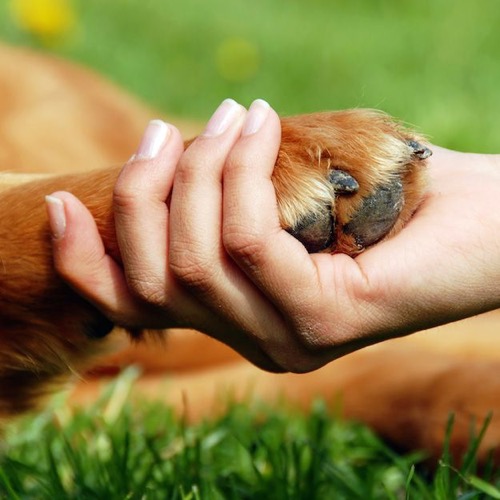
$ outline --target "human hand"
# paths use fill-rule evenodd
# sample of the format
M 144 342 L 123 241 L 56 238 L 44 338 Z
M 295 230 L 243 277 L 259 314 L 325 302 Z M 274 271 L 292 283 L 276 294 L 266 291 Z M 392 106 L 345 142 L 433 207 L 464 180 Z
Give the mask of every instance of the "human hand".
M 214 314 L 178 283 L 169 267 L 168 257 L 171 192 L 176 168 L 189 171 L 197 163 L 196 168 L 210 167 L 214 174 L 219 176 L 230 149 L 241 134 L 247 111 L 235 102 L 225 101 L 214 114 L 205 131 L 185 154 L 180 132 L 173 126 L 158 121 L 151 122 L 136 153 L 124 167 L 115 188 L 113 200 L 117 240 L 120 248 L 121 263 L 114 260 L 105 247 L 91 214 L 72 193 L 60 191 L 47 196 L 47 209 L 52 232 L 55 269 L 72 287 L 116 324 L 133 331 L 141 329 L 164 329 L 174 327 L 191 327 L 210 333 L 235 349 L 258 365 L 272 369 L 279 370 L 263 351 L 245 338 L 227 335 L 231 328 L 222 315 Z M 201 172 L 205 179 L 210 179 L 206 172 Z
M 496 158 L 455 153 L 438 149 L 429 167 L 432 181 L 425 203 L 402 232 L 353 259 L 344 255 L 308 254 L 302 245 L 280 227 L 271 175 L 279 145 L 279 121 L 275 113 L 260 102 L 247 117 L 242 107 L 231 107 L 224 133 L 203 135 L 183 155 L 179 133 L 169 125 L 170 136 L 155 159 L 136 158 L 125 166 L 116 188 L 115 207 L 117 230 L 124 271 L 106 254 L 92 221 L 82 205 L 67 193 L 54 194 L 65 203 L 66 233 L 54 242 L 56 267 L 75 288 L 118 324 L 133 327 L 155 327 L 187 326 L 199 329 L 225 342 L 262 367 L 274 370 L 309 371 L 337 357 L 374 342 L 497 307 L 499 300 L 495 287 L 498 277 L 499 221 L 493 206 L 498 198 Z M 173 185 L 170 208 L 165 203 Z M 255 130 L 260 117 L 261 128 Z

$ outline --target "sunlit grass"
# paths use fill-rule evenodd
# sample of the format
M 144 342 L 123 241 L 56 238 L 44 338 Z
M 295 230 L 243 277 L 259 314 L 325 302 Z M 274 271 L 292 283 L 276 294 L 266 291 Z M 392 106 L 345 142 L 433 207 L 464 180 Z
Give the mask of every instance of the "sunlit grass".
M 460 149 L 497 152 L 500 108 L 498 85 L 500 78 L 500 11 L 497 0 L 479 0 L 467 3 L 444 0 L 364 0 L 356 2 L 345 0 L 282 0 L 224 1 L 185 0 L 176 2 L 120 0 L 74 0 L 70 2 L 75 14 L 75 26 L 50 49 L 90 65 L 156 106 L 175 115 L 204 119 L 224 97 L 232 96 L 246 105 L 258 96 L 267 99 L 283 114 L 361 106 L 381 108 L 409 123 L 414 124 L 438 143 Z M 9 14 L 5 3 L 0 3 L 0 37 L 12 42 L 43 46 L 34 33 L 23 31 Z
M 129 372 L 92 408 L 74 413 L 69 412 L 62 404 L 10 427 L 0 458 L 0 498 L 75 499 L 173 498 L 188 499 L 343 499 L 430 499 L 477 498 L 486 492 L 493 498 L 500 498 L 500 476 L 487 467 L 480 479 L 477 475 L 475 456 L 479 439 L 474 440 L 461 466 L 454 466 L 446 448 L 436 473 L 429 474 L 422 462 L 423 454 L 400 455 L 394 452 L 366 427 L 333 417 L 319 401 L 312 407 L 309 416 L 289 408 L 271 409 L 262 405 L 229 404 L 229 409 L 223 417 L 188 426 L 168 408 L 160 404 L 147 403 L 133 407 L 122 398 L 135 376 Z
M 271 408 L 254 403 L 250 406 L 234 403 L 223 417 L 188 426 L 168 408 L 158 403 L 146 403 L 133 407 L 123 397 L 136 376 L 129 370 L 96 405 L 84 411 L 70 412 L 61 401 L 45 412 L 26 419 L 10 427 L 0 457 L 0 498 L 102 498 L 257 499 L 379 499 L 395 498 L 429 499 L 474 498 L 485 492 L 493 498 L 500 498 L 498 473 L 486 468 L 482 479 L 476 475 L 475 455 L 481 435 L 474 439 L 461 467 L 454 466 L 446 448 L 436 473 L 430 474 L 423 463 L 424 454 L 401 455 L 394 452 L 367 428 L 332 416 L 321 402 L 314 404 L 308 417 L 292 408 Z

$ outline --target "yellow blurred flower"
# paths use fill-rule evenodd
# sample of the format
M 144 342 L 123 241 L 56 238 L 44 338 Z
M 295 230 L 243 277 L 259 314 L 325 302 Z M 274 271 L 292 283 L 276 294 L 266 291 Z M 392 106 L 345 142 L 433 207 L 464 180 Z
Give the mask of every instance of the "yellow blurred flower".
M 43 40 L 48 41 L 52 39 L 60 37 L 70 31 L 75 22 L 75 16 L 69 0 L 10 0 L 12 14 L 22 29 Z

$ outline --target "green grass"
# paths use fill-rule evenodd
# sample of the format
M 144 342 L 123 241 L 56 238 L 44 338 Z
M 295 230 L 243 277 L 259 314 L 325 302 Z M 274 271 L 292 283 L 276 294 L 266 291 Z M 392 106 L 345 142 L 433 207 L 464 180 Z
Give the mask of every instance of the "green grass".
M 146 403 L 135 407 L 123 402 L 135 375 L 128 371 L 93 408 L 72 414 L 62 404 L 10 427 L 0 458 L 0 498 L 75 499 L 230 499 L 288 500 L 295 499 L 432 499 L 440 500 L 482 498 L 500 498 L 500 473 L 486 467 L 481 479 L 476 475 L 475 454 L 480 438 L 474 441 L 460 468 L 454 467 L 446 449 L 436 473 L 430 476 L 422 464 L 423 455 L 416 453 L 409 455 L 396 454 L 366 427 L 333 417 L 319 401 L 313 406 L 308 416 L 286 407 L 277 410 L 257 405 L 229 404 L 229 410 L 223 417 L 192 426 L 187 425 L 161 404 Z
M 500 10 L 497 0 L 477 0 L 473 2 L 453 2 L 449 0 L 262 0 L 185 0 L 179 1 L 147 0 L 73 0 L 77 21 L 73 31 L 49 45 L 49 49 L 93 67 L 156 106 L 177 116 L 205 119 L 223 98 L 230 96 L 247 105 L 257 96 L 267 99 L 283 114 L 360 106 L 381 108 L 424 131 L 439 145 L 480 152 L 498 152 L 500 104 L 500 65 L 498 59 L 500 48 Z M 9 16 L 8 2 L 0 2 L 0 37 L 14 43 L 40 45 L 36 38 L 22 31 Z

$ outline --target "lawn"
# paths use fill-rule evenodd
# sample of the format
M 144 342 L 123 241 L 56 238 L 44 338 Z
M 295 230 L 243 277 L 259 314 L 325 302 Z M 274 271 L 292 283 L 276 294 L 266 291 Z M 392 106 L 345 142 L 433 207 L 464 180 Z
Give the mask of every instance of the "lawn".
M 417 127 L 437 144 L 462 150 L 499 153 L 500 79 L 500 5 L 497 0 L 454 2 L 447 0 L 232 0 L 136 0 L 3 0 L 0 4 L 0 40 L 50 51 L 92 67 L 162 111 L 183 118 L 205 120 L 220 101 L 229 96 L 247 105 L 256 97 L 267 99 L 282 115 L 350 107 L 378 107 Z M 394 453 L 365 427 L 334 418 L 318 403 L 307 417 L 289 408 L 275 410 L 234 405 L 223 418 L 191 427 L 173 417 L 168 409 L 148 404 L 141 408 L 126 406 L 110 418 L 106 399 L 94 408 L 74 415 L 59 407 L 12 426 L 0 450 L 0 498 L 149 498 L 216 499 L 235 498 L 284 499 L 459 498 L 500 497 L 500 479 L 487 469 L 481 475 L 488 483 L 477 479 L 472 450 L 470 460 L 458 471 L 445 453 L 436 473 L 426 473 L 421 454 L 405 456 Z M 29 13 L 38 5 L 56 8 L 44 23 Z M 28 8 L 21 16 L 11 6 Z M 70 6 L 66 18 L 60 9 Z
M 37 45 L 93 67 L 160 109 L 179 116 L 204 120 L 222 99 L 231 96 L 247 106 L 257 96 L 266 99 L 283 114 L 352 107 L 371 107 L 380 108 L 419 128 L 440 145 L 479 152 L 497 152 L 500 109 L 500 63 L 500 8 L 497 0 L 477 0 L 473 2 L 453 2 L 449 0 L 264 0 L 177 0 L 72 0 L 73 22 L 54 22 L 55 36 L 40 35 L 48 31 L 27 18 L 23 25 L 32 31 L 23 31 L 10 13 L 9 4 L 64 3 L 68 0 L 4 0 L 0 5 L 0 38 L 15 43 Z
M 61 399 L 45 412 L 10 426 L 0 459 L 0 498 L 73 499 L 144 499 L 223 500 L 230 499 L 289 500 L 418 499 L 439 500 L 483 498 L 500 498 L 500 490 L 493 484 L 500 479 L 489 466 L 482 470 L 482 478 L 478 478 L 474 456 L 477 438 L 459 469 L 452 465 L 446 449 L 436 471 L 430 475 L 422 463 L 424 456 L 418 453 L 403 455 L 395 453 L 366 427 L 352 422 L 346 422 L 328 412 L 322 402 L 316 402 L 307 416 L 285 405 L 279 409 L 228 403 L 229 409 L 223 417 L 189 426 L 161 404 L 146 403 L 132 407 L 124 397 L 136 374 L 130 369 L 108 391 L 94 407 L 75 413 L 68 411 Z

